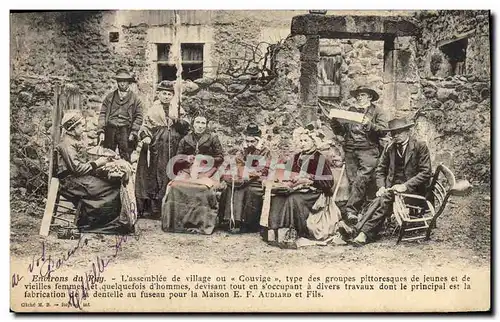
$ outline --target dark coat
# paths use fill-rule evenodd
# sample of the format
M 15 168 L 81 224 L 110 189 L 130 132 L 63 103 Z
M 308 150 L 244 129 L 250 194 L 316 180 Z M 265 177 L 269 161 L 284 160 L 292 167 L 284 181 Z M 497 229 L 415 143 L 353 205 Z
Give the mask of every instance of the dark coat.
M 137 166 L 135 187 L 136 191 L 136 198 L 141 199 L 156 199 L 161 200 L 165 194 L 167 185 L 173 175 L 167 173 L 170 159 L 176 154 L 180 140 L 186 135 L 189 130 L 189 124 L 181 120 L 175 120 L 170 128 L 163 126 L 159 126 L 148 129 L 147 134 L 141 133 L 142 138 L 149 135 L 151 138 L 151 144 L 142 146 Z M 148 168 L 147 159 L 148 148 L 150 153 L 150 164 Z M 177 173 L 179 169 L 173 167 L 173 174 Z
M 410 137 L 405 153 L 405 159 L 404 174 L 407 182 L 403 183 L 407 186 L 408 193 L 416 193 L 424 196 L 430 183 L 432 173 L 430 157 L 430 153 L 426 143 Z M 384 150 L 379 160 L 379 162 L 375 171 L 377 188 L 385 187 L 388 188 L 394 185 L 394 176 L 396 151 L 396 147 L 394 143 L 390 143 Z
M 123 101 L 120 102 L 119 97 L 118 90 L 115 90 L 107 95 L 102 104 L 102 106 L 99 114 L 97 132 L 99 133 L 104 132 L 104 127 L 107 125 L 110 114 L 119 109 L 126 109 L 128 117 L 128 122 L 129 130 L 131 134 L 137 135 L 142 124 L 143 120 L 143 105 L 141 101 L 135 93 L 129 90 Z
M 312 186 L 320 190 L 327 195 L 332 195 L 332 188 L 334 184 L 333 176 L 332 171 L 330 165 L 325 156 L 318 151 L 315 151 L 309 160 L 306 172 L 311 175 L 315 176 L 313 180 Z M 301 159 L 301 153 L 299 153 L 294 155 L 292 168 L 292 172 L 299 173 L 301 170 L 302 165 L 305 161 Z M 316 177 L 316 175 L 320 175 L 325 178 Z
M 213 134 L 207 133 L 202 134 L 199 138 L 192 132 L 191 132 L 181 139 L 178 146 L 177 155 L 205 155 L 210 156 L 214 158 L 214 164 L 213 168 L 216 169 L 223 163 L 224 159 L 223 150 L 220 142 L 217 136 Z M 185 169 L 191 165 L 186 162 L 180 162 L 181 164 L 180 168 Z

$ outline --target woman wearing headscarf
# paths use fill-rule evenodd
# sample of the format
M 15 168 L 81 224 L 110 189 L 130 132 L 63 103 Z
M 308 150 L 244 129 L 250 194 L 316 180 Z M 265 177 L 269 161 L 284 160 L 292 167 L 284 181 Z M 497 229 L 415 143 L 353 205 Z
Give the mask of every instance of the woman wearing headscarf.
M 216 224 L 217 208 L 217 202 L 214 187 L 218 182 L 213 176 L 224 159 L 222 147 L 217 136 L 207 131 L 207 117 L 201 114 L 193 118 L 192 131 L 180 141 L 177 153 L 176 160 L 170 163 L 167 172 L 173 172 L 177 168 L 176 178 L 169 183 L 162 207 L 162 229 L 167 232 L 187 232 L 205 234 L 211 234 Z
M 136 183 L 135 188 L 139 214 L 143 214 L 148 207 L 154 217 L 160 217 L 162 200 L 165 194 L 167 185 L 172 176 L 167 173 L 167 166 L 170 159 L 176 154 L 179 142 L 189 132 L 189 123 L 181 119 L 184 111 L 181 108 L 181 115 L 177 115 L 178 113 L 177 108 L 170 103 L 174 95 L 173 82 L 161 81 L 157 88 L 159 100 L 155 101 L 152 107 L 148 110 L 139 134 L 142 144 L 138 161 L 136 176 Z
M 247 127 L 244 133 L 241 149 L 237 152 L 235 160 L 238 168 L 238 175 L 234 177 L 232 175 L 226 179 L 228 185 L 221 195 L 219 211 L 219 216 L 225 227 L 227 223 L 227 226 L 230 232 L 258 232 L 263 200 L 262 178 L 267 175 L 268 168 L 270 161 L 270 151 L 264 144 L 262 136 L 262 132 L 256 124 L 251 123 Z
M 122 181 L 122 176 L 111 176 L 105 169 L 106 164 L 112 161 L 112 157 L 101 157 L 94 161 L 91 161 L 82 137 L 84 131 L 85 119 L 79 111 L 67 111 L 62 120 L 63 134 L 60 142 L 56 149 L 57 157 L 56 162 L 56 177 L 60 179 L 60 193 L 74 204 L 77 209 L 78 220 L 77 225 L 80 231 L 87 232 L 112 233 L 127 233 L 132 231 L 134 223 L 120 218 L 121 210 L 120 189 Z
M 277 230 L 280 228 L 289 228 L 291 232 L 296 232 L 296 237 L 309 237 L 309 233 L 306 222 L 308 217 L 313 210 L 313 207 L 321 194 L 328 196 L 332 195 L 332 187 L 334 183 L 332 172 L 329 163 L 324 155 L 316 149 L 320 140 L 313 131 L 301 128 L 294 132 L 300 151 L 293 156 L 291 168 L 291 176 L 284 186 L 276 191 L 271 200 L 268 228 L 275 231 L 277 237 Z

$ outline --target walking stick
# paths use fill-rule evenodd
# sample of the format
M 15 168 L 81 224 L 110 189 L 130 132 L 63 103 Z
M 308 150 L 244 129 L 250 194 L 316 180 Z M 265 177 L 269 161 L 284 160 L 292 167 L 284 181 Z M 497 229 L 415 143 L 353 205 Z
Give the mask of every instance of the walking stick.
M 234 176 L 232 176 L 231 189 L 230 208 L 231 213 L 230 224 L 230 229 L 234 228 L 236 226 L 234 216 L 234 191 L 235 185 L 234 180 Z

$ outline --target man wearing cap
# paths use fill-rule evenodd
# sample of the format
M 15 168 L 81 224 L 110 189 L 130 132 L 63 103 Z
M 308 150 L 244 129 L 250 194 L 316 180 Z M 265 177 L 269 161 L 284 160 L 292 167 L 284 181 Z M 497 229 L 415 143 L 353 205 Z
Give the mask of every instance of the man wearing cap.
M 124 69 L 119 69 L 115 77 L 118 88 L 107 95 L 103 102 L 98 121 L 98 127 L 99 141 L 102 142 L 104 147 L 114 151 L 118 145 L 120 156 L 129 162 L 131 154 L 137 144 L 138 138 L 138 132 L 142 123 L 143 117 L 143 106 L 141 101 L 136 94 L 129 89 L 130 83 L 134 81 L 133 77 Z
M 424 195 L 429 185 L 432 174 L 430 157 L 430 153 L 426 143 L 422 141 L 418 141 L 414 137 L 410 136 L 410 128 L 415 124 L 402 118 L 397 118 L 390 121 L 386 131 L 390 132 L 393 141 L 387 145 L 382 154 L 379 162 L 375 170 L 376 182 L 378 190 L 376 194 L 379 203 L 376 210 L 362 214 L 361 219 L 355 228 L 354 232 L 343 226 L 342 229 L 346 235 L 357 233 L 354 243 L 360 245 L 373 241 L 383 225 L 384 220 L 392 213 L 392 207 L 394 199 L 394 192 Z
M 350 192 L 345 211 L 347 221 L 351 224 L 356 224 L 358 220 L 358 215 L 366 198 L 367 190 L 373 178 L 373 172 L 377 164 L 377 161 L 380 154 L 380 145 L 379 141 L 386 133 L 383 131 L 387 125 L 386 117 L 380 108 L 374 105 L 373 102 L 379 99 L 378 93 L 372 89 L 365 87 L 359 87 L 349 93 L 358 100 L 356 107 L 351 107 L 349 111 L 363 114 L 363 119 L 362 123 L 341 123 L 335 119 L 332 119 L 332 129 L 339 134 L 344 135 L 344 147 L 346 167 L 346 171 L 350 187 Z

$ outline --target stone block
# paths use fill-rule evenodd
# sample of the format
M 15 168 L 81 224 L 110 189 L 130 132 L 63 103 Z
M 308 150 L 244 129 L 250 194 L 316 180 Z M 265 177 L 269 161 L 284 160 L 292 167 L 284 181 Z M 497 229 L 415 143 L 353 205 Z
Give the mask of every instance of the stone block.
M 375 57 L 377 52 L 368 48 L 366 48 L 360 51 L 360 57 L 363 58 L 368 58 Z
M 301 65 L 300 90 L 300 99 L 303 104 L 316 105 L 317 101 L 318 74 L 317 63 L 312 61 L 304 61 Z
M 427 98 L 432 98 L 436 97 L 436 93 L 437 93 L 436 89 L 432 87 L 425 87 L 423 91 L 424 96 Z
M 411 49 L 413 37 L 396 37 L 394 43 L 394 48 L 397 50 L 409 50 Z
M 399 19 L 401 20 L 390 20 L 390 18 L 388 18 L 384 23 L 384 32 L 387 33 L 395 34 L 398 36 L 413 36 L 417 35 L 419 31 L 417 26 L 411 22 L 410 22 L 406 20 Z
M 439 88 L 437 91 L 437 99 L 442 102 L 444 102 L 448 100 L 452 100 L 456 101 L 458 100 L 458 96 L 455 90 L 453 89 L 443 88 Z
M 316 62 L 319 61 L 319 36 L 308 36 L 306 42 L 303 46 L 301 52 L 301 61 L 312 61 Z
M 356 63 L 349 65 L 348 73 L 351 74 L 356 74 L 361 73 L 364 69 L 362 65 L 358 62 L 356 62 Z
M 343 54 L 347 54 L 351 52 L 353 50 L 353 46 L 349 44 L 343 44 L 342 47 Z
M 363 33 L 383 33 L 384 31 L 383 19 L 378 16 L 348 16 L 347 20 L 349 21 L 348 26 L 348 32 Z
M 341 53 L 341 47 L 339 46 L 320 46 L 320 56 L 333 56 L 340 55 Z
M 456 102 L 452 100 L 447 100 L 447 101 L 443 103 L 442 108 L 442 109 L 447 110 L 454 110 L 456 107 Z
M 333 32 L 346 32 L 346 22 L 344 16 L 328 16 L 314 15 L 308 14 L 310 15 L 304 15 L 296 16 L 292 18 L 291 29 L 291 34 L 294 35 L 327 35 Z
M 217 83 L 210 85 L 209 88 L 208 88 L 210 92 L 219 93 L 223 93 L 227 90 L 226 89 L 222 84 Z
M 415 61 L 415 57 L 411 51 L 399 50 L 394 51 L 396 61 L 395 80 L 397 81 L 412 82 L 418 80 L 418 73 L 417 66 Z

